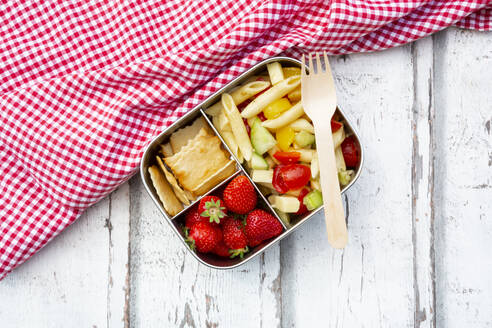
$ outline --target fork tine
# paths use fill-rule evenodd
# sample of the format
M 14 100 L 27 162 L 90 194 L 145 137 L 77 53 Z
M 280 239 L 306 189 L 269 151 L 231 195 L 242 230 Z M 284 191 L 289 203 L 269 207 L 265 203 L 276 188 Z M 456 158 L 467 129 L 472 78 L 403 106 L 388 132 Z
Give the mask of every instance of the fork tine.
M 325 69 L 325 72 L 331 76 L 332 76 L 331 65 L 330 67 L 329 61 L 327 56 L 326 51 L 322 52 L 324 53 Z
M 322 72 L 322 67 L 319 54 L 317 51 L 316 56 L 316 72 L 317 74 L 321 74 L 323 71 Z
M 312 56 L 310 52 L 309 54 L 309 73 L 310 75 L 314 74 L 314 69 L 313 65 Z

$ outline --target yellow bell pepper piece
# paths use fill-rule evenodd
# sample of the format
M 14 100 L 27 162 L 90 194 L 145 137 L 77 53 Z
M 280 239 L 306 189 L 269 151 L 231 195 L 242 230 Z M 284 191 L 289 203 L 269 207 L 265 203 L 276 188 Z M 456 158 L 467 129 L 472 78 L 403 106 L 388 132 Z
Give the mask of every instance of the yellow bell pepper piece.
M 287 110 L 292 107 L 291 103 L 290 102 L 287 98 L 280 98 L 267 105 L 263 111 L 264 114 L 267 119 L 274 119 Z
M 278 144 L 279 148 L 284 151 L 288 151 L 290 146 L 292 143 L 295 137 L 295 133 L 293 129 L 289 126 L 285 126 L 277 131 L 276 133 L 276 137 Z

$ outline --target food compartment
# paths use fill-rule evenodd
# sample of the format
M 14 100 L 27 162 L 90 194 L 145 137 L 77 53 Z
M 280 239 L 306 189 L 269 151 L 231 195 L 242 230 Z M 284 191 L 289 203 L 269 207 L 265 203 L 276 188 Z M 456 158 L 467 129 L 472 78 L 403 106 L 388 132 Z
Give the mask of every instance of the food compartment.
M 200 200 L 203 196 L 233 175 L 239 172 L 240 168 L 225 146 L 198 109 L 196 109 L 186 115 L 171 126 L 167 130 L 152 141 L 145 153 L 142 163 L 142 175 L 146 188 L 167 218 L 172 219 Z
M 197 216 L 197 211 L 200 212 L 205 206 L 200 207 L 200 202 L 189 207 L 172 220 L 173 225 L 180 235 L 182 240 L 194 255 L 207 264 L 219 268 L 226 268 L 237 265 L 260 252 L 267 246 L 281 236 L 285 229 L 284 225 L 278 224 L 276 226 L 277 231 L 275 235 L 265 240 L 251 243 L 246 234 L 246 225 L 248 215 L 253 212 L 259 213 L 263 216 L 267 213 L 271 216 L 271 220 L 280 223 L 268 204 L 256 188 L 252 189 L 255 195 L 257 200 L 256 204 L 252 210 L 248 210 L 246 214 L 236 214 L 228 205 L 224 192 L 231 182 L 242 176 L 246 181 L 251 182 L 243 172 L 239 171 L 203 196 L 209 198 L 202 198 L 204 201 L 210 199 L 210 196 L 215 196 L 221 203 L 225 216 L 219 219 L 220 223 L 210 223 L 215 227 L 220 229 L 224 240 L 231 237 L 226 237 L 225 220 L 233 220 L 237 221 L 244 233 L 243 237 L 247 239 L 247 250 L 241 257 L 239 252 L 235 255 L 233 251 L 226 256 L 214 250 L 205 253 L 191 249 L 190 245 L 196 243 L 187 236 L 191 234 L 193 222 L 202 221 L 209 223 L 212 219 L 208 217 Z M 197 244 L 192 246 L 197 248 Z
M 322 208 L 322 198 L 319 180 L 319 165 L 317 160 L 316 147 L 313 124 L 302 108 L 300 100 L 300 63 L 294 60 L 282 58 L 272 58 L 250 71 L 247 76 L 236 80 L 203 104 L 204 113 L 242 168 L 260 191 L 270 208 L 275 210 L 277 216 L 287 229 L 293 227 Z M 358 137 L 341 111 L 338 108 L 332 119 L 332 127 L 341 191 L 343 192 L 358 178 L 362 161 L 362 151 Z M 244 153 L 251 152 L 249 160 Z M 250 145 L 243 146 L 246 138 Z M 241 135 L 236 132 L 244 129 Z

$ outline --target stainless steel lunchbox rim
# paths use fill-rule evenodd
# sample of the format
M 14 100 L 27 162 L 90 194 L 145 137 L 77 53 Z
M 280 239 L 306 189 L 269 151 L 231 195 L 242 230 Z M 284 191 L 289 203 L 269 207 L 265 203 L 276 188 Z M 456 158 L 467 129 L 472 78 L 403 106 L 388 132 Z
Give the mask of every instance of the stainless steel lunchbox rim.
M 296 59 L 284 56 L 278 56 L 269 58 L 258 63 L 244 72 L 210 96 L 187 113 L 178 119 L 155 137 L 151 141 L 145 148 L 140 165 L 140 176 L 146 190 L 163 215 L 170 226 L 176 234 L 180 235 L 179 231 L 159 204 L 160 201 L 156 198 L 145 180 L 145 163 L 143 159 L 147 157 L 147 153 L 155 141 L 168 130 L 173 128 L 188 117 L 201 109 L 204 103 L 222 93 L 228 88 L 244 78 L 252 72 L 260 67 L 272 62 L 279 61 L 286 61 L 302 66 L 302 63 Z M 228 266 L 218 266 L 208 263 L 202 259 L 194 252 L 190 250 L 183 238 L 180 238 L 183 245 L 199 262 L 207 266 L 215 269 L 224 270 L 232 269 L 244 264 L 265 251 L 280 240 L 286 237 L 296 230 L 309 219 L 323 209 L 323 206 L 305 217 L 298 223 L 294 226 L 287 229 L 273 240 L 272 240 L 259 251 L 254 254 L 235 264 Z M 353 128 L 353 125 L 340 108 L 339 110 L 343 115 L 345 120 L 351 128 L 352 132 L 359 142 L 360 150 L 360 164 L 355 176 L 349 184 L 343 188 L 342 194 L 352 186 L 359 177 L 364 163 L 364 150 L 358 134 Z

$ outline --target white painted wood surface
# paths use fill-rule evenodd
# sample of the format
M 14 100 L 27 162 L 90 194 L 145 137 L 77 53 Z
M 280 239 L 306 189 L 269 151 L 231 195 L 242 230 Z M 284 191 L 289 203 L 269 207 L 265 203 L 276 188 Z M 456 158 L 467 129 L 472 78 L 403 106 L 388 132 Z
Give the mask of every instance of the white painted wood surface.
M 199 264 L 180 244 L 143 189 L 137 176 L 94 207 L 43 250 L 0 282 L 0 327 L 338 327 L 492 327 L 492 216 L 492 34 L 451 29 L 415 43 L 380 53 L 333 57 L 331 63 L 336 76 L 339 103 L 360 132 L 366 151 L 365 167 L 360 179 L 345 196 L 349 225 L 349 246 L 343 251 L 332 250 L 326 241 L 322 216 L 317 216 L 262 256 L 234 270 L 217 272 Z

